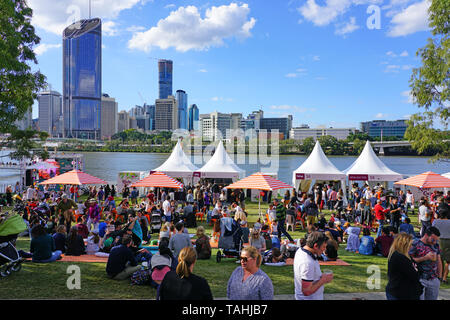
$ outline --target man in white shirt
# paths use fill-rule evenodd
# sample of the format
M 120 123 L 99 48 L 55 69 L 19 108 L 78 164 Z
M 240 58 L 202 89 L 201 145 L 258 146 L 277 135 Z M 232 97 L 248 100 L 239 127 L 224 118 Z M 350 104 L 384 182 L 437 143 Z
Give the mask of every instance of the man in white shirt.
M 294 275 L 295 297 L 296 300 L 323 300 L 324 285 L 331 282 L 333 279 L 333 274 L 322 274 L 317 257 L 321 255 L 325 251 L 328 238 L 321 232 L 315 232 L 311 233 L 308 237 L 305 246 L 298 249 L 296 252 L 294 259 Z
M 408 214 L 408 209 L 411 208 L 412 210 L 412 214 L 414 214 L 414 205 L 415 201 L 414 196 L 411 191 L 412 190 L 407 190 L 406 196 L 405 209 L 406 212 L 404 213 Z
M 162 206 L 164 215 L 166 220 L 166 222 L 171 222 L 171 210 L 170 197 L 168 196 L 164 201 Z

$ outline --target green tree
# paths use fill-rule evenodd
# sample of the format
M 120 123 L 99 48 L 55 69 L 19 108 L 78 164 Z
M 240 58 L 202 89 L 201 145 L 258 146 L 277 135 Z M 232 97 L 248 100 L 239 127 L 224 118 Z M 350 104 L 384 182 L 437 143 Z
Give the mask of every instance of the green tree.
M 304 139 L 302 143 L 302 147 L 301 148 L 304 153 L 309 154 L 311 153 L 315 145 L 315 141 L 314 138 L 310 137 L 308 137 Z
M 429 24 L 433 38 L 429 38 L 426 46 L 419 49 L 416 55 L 421 57 L 422 63 L 421 67 L 413 69 L 410 81 L 411 95 L 415 104 L 424 110 L 413 115 L 408 122 L 408 127 L 405 134 L 405 138 L 409 140 L 413 148 L 420 154 L 425 153 L 429 148 L 440 150 L 432 160 L 450 161 L 450 142 L 444 140 L 448 140 L 449 135 L 448 128 L 448 119 L 450 111 L 450 40 L 449 36 L 450 24 L 450 2 L 441 0 L 433 0 L 429 9 Z M 436 127 L 436 123 L 441 124 L 444 129 L 438 130 Z
M 38 71 L 32 72 L 30 63 L 37 64 L 37 60 L 32 48 L 40 42 L 40 38 L 35 34 L 35 30 L 31 23 L 32 11 L 27 5 L 25 0 L 2 0 L 0 4 L 0 134 L 6 135 L 8 139 L 3 139 L 1 145 L 17 150 L 11 155 L 16 159 L 33 156 L 39 148 L 38 142 L 46 139 L 47 135 L 29 129 L 22 131 L 17 128 L 17 121 L 23 119 L 26 113 L 31 109 L 38 92 L 46 86 L 44 75 Z

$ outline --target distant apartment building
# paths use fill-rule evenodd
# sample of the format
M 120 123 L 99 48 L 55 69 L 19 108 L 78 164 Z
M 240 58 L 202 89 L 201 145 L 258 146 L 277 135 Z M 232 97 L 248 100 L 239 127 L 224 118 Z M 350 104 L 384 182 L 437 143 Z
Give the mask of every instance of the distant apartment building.
M 178 106 L 177 101 L 174 96 L 170 96 L 166 99 L 157 99 L 155 102 L 155 130 L 160 131 L 167 131 L 174 130 L 179 128 L 178 119 Z
M 305 127 L 306 125 L 301 126 L 303 127 L 296 127 L 291 129 L 289 137 L 291 139 L 302 141 L 307 138 L 311 137 L 315 140 L 323 136 L 330 136 L 334 137 L 338 140 L 345 140 L 350 134 L 356 132 L 356 128 L 311 128 Z
M 118 132 L 118 104 L 115 100 L 115 98 L 109 97 L 109 94 L 103 94 L 101 101 L 101 126 L 100 131 L 101 139 L 108 139 Z
M 394 137 L 403 138 L 406 131 L 407 125 L 407 120 L 397 120 L 393 121 L 379 120 L 372 120 L 374 121 L 362 122 L 361 125 L 361 131 L 368 134 L 371 137 Z
M 273 131 L 278 130 L 278 132 L 283 135 L 280 135 L 280 139 L 287 139 L 289 136 L 290 131 L 292 127 L 292 123 L 293 119 L 292 115 L 288 115 L 287 117 L 271 118 L 264 118 L 262 113 L 261 115 L 260 122 L 260 129 L 262 130 L 266 130 L 267 133 L 271 133 Z
M 39 93 L 37 98 L 38 102 L 38 121 L 37 126 L 40 131 L 44 131 L 48 133 L 50 137 L 63 137 L 63 118 L 62 101 L 62 97 L 60 93 L 56 91 L 48 91 L 44 91 Z
M 204 114 L 200 115 L 200 129 L 202 133 L 204 139 L 208 141 L 215 141 L 221 139 L 226 139 L 227 135 L 227 130 L 232 129 L 232 118 L 231 114 L 221 113 L 216 111 L 209 114 Z
M 129 114 L 127 111 L 123 110 L 118 113 L 118 132 L 121 132 L 130 129 L 130 119 Z

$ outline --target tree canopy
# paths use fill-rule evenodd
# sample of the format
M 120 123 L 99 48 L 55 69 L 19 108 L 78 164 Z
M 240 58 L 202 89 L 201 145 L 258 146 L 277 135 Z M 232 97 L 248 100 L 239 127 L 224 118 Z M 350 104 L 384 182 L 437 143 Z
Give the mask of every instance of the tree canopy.
M 450 13 L 450 1 L 433 0 L 429 9 L 429 24 L 431 31 L 433 37 L 428 39 L 426 46 L 418 50 L 416 55 L 421 58 L 422 66 L 418 68 L 413 69 L 410 81 L 411 95 L 415 104 L 422 110 L 413 115 L 408 122 L 408 126 L 405 136 L 411 143 L 413 148 L 420 154 L 425 152 L 431 148 L 438 150 L 437 154 L 433 159 L 434 161 L 439 160 L 450 161 L 450 146 L 448 126 L 448 119 L 450 111 L 450 43 L 449 35 L 450 23 L 449 19 Z

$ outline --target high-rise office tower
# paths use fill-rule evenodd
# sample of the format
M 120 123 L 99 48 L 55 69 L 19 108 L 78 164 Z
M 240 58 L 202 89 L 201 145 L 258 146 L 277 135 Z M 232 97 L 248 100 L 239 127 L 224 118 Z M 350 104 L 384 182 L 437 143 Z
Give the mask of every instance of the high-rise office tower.
M 102 48 L 101 20 L 98 18 L 79 20 L 68 27 L 63 31 L 63 102 L 64 132 L 66 137 L 82 138 L 89 139 L 100 139 L 101 117 L 101 100 L 102 94 L 101 90 L 102 84 L 101 78 L 102 70 L 101 58 Z
M 107 139 L 111 138 L 114 134 L 118 132 L 118 104 L 115 100 L 115 98 L 109 97 L 109 94 L 103 94 L 101 102 L 101 139 Z
M 166 99 L 170 96 L 172 95 L 172 89 L 173 67 L 173 63 L 171 60 L 167 60 L 161 59 L 162 60 L 158 60 L 158 70 L 159 74 L 158 78 L 159 88 L 159 99 Z
M 178 110 L 177 101 L 174 96 L 170 96 L 166 99 L 156 99 L 155 104 L 155 130 L 164 131 L 168 131 L 178 129 Z
M 189 107 L 189 111 L 188 130 L 190 131 L 195 130 L 199 130 L 199 109 L 196 104 L 194 104 Z
M 39 110 L 38 127 L 40 131 L 44 131 L 48 133 L 50 137 L 62 137 L 63 120 L 62 115 L 62 105 L 61 94 L 56 91 L 43 91 L 38 94 L 38 108 Z
M 187 124 L 188 118 L 187 107 L 188 103 L 187 101 L 188 97 L 185 91 L 181 90 L 177 90 L 176 93 L 176 97 L 178 105 L 178 128 L 183 129 L 188 129 L 188 125 Z

